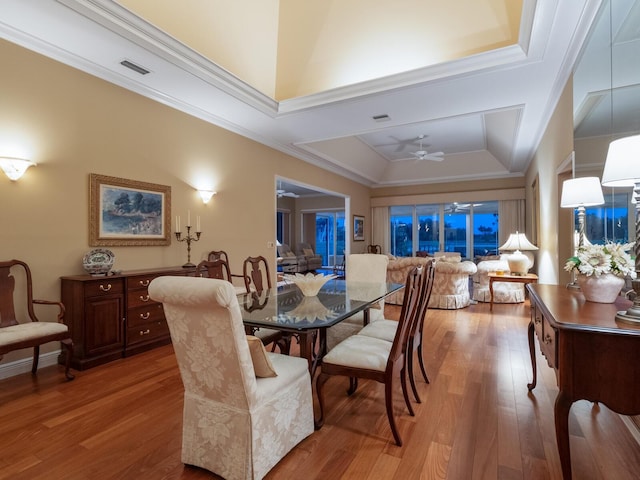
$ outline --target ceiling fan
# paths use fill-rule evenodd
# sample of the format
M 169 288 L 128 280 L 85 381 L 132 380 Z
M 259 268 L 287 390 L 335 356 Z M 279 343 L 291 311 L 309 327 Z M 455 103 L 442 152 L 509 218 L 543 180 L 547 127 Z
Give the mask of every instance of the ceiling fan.
M 277 189 L 276 191 L 277 195 L 278 198 L 287 197 L 295 198 L 299 198 L 299 195 L 292 192 L 289 192 L 285 190 L 281 189 Z
M 437 161 L 439 162 L 443 160 L 444 152 L 439 152 L 429 153 L 425 150 L 424 150 L 422 142 L 426 135 L 421 134 L 418 138 L 419 142 L 419 151 L 411 152 L 414 157 L 418 160 L 426 160 Z
M 465 210 L 469 210 L 472 206 L 474 207 L 483 205 L 480 203 L 472 203 L 460 204 L 456 202 L 453 202 L 450 207 L 445 209 L 445 213 L 457 213 Z

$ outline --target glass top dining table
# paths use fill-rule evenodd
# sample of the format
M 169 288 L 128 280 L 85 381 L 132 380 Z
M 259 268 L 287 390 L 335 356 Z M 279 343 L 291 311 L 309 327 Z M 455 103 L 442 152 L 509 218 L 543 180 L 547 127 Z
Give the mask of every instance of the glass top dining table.
M 375 308 L 375 304 L 385 297 L 401 289 L 405 285 L 393 283 L 353 282 L 334 278 L 325 284 L 316 296 L 304 296 L 298 287 L 293 284 L 287 284 L 260 292 L 255 292 L 237 295 L 243 320 L 245 326 L 253 328 L 265 327 L 279 330 L 297 336 L 300 344 L 300 356 L 308 359 L 312 378 L 318 364 L 326 351 L 326 329 L 361 311 L 364 311 L 364 324 L 368 321 L 369 308 Z M 319 336 L 319 343 L 315 344 Z

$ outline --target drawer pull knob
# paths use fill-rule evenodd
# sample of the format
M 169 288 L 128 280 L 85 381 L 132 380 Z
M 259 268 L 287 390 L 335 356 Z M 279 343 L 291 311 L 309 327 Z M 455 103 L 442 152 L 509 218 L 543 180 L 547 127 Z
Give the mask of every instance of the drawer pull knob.
M 100 284 L 99 289 L 100 287 L 100 290 L 107 292 L 111 290 L 112 286 L 111 284 L 107 284 L 106 288 L 104 285 Z
M 148 330 L 141 331 L 139 332 L 140 336 L 142 336 L 146 335 L 150 333 L 150 329 L 146 329 Z
M 139 283 L 141 286 L 147 287 L 149 285 L 150 281 L 148 280 L 140 280 Z
M 145 302 L 149 301 L 150 298 L 149 295 L 142 295 L 138 298 L 142 301 Z
M 151 313 L 147 312 L 139 315 L 141 319 L 145 320 L 149 318 Z

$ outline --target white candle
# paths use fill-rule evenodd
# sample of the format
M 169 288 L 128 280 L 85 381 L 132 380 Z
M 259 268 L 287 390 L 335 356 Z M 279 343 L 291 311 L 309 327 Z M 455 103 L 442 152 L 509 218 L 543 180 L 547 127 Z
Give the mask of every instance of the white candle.
M 187 227 L 191 227 L 190 214 L 190 210 L 188 210 L 188 216 L 187 223 Z
M 199 232 L 201 232 L 200 225 L 200 216 L 197 216 L 197 227 L 196 231 Z

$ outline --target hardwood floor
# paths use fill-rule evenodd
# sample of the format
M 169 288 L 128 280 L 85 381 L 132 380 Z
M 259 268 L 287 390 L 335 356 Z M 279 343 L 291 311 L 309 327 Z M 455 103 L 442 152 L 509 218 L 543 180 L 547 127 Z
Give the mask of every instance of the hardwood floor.
M 557 391 L 554 373 L 538 353 L 539 385 L 530 395 L 526 387 L 531 371 L 526 335 L 528 304 L 494 306 L 493 315 L 485 303 L 454 311 L 429 310 L 426 318 L 425 359 L 432 384 L 418 383 L 422 404 L 416 406 L 416 417 L 408 416 L 399 389 L 396 396 L 397 421 L 405 444 L 402 448 L 395 446 L 385 414 L 383 386 L 363 381 L 353 397 L 346 397 L 347 380 L 330 379 L 325 386 L 327 407 L 325 426 L 305 440 L 269 473 L 268 479 L 506 479 L 561 479 L 553 422 L 553 404 Z M 26 374 L 0 381 L 0 479 L 22 480 L 131 479 L 209 479 L 218 478 L 204 470 L 185 466 L 180 462 L 182 387 L 171 345 L 78 373 L 74 382 L 65 382 L 62 367 L 41 368 L 36 378 Z M 640 448 L 618 416 L 603 406 L 579 401 L 571 410 L 571 448 L 575 479 L 637 479 L 640 475 Z M 387 306 L 386 314 L 396 319 L 400 308 Z

